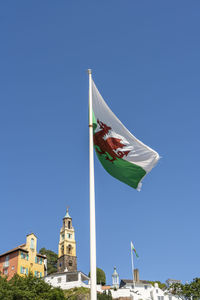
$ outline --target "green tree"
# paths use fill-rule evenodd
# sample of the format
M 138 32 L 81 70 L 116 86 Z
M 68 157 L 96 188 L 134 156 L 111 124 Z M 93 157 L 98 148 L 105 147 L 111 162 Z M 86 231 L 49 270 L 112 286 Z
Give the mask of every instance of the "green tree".
M 105 285 L 106 283 L 106 277 L 105 273 L 102 269 L 98 268 L 97 269 L 97 284 Z M 90 277 L 90 271 L 88 276 Z
M 48 250 L 45 248 L 41 248 L 39 251 L 40 254 L 45 255 L 46 255 L 47 259 L 47 273 L 49 274 L 57 272 L 57 265 L 58 255 L 54 252 L 52 250 Z
M 171 294 L 177 295 L 183 299 L 191 299 L 196 300 L 200 299 L 200 278 L 195 278 L 191 283 L 181 284 L 182 283 L 177 283 L 170 285 L 170 286 L 168 290 Z
M 113 299 L 110 291 L 109 290 L 107 295 L 106 292 L 104 292 L 101 294 L 97 294 L 97 299 L 100 300 L 112 300 Z
M 89 300 L 90 298 L 90 290 L 87 288 L 81 287 L 79 288 L 75 288 L 67 290 L 64 291 L 66 299 L 71 300 L 80 300 L 78 299 L 82 300 L 84 299 L 85 300 Z
M 158 287 L 163 290 L 165 290 L 167 287 L 168 286 L 164 283 L 159 282 L 161 281 L 147 281 L 154 286 L 155 283 L 158 283 Z
M 5 277 L 0 276 L 0 300 L 65 300 L 64 294 L 62 290 L 58 288 L 53 288 L 42 280 L 41 278 L 37 278 L 31 274 L 27 275 L 29 276 L 22 277 L 16 274 L 9 282 Z
M 66 299 L 69 300 L 89 300 L 90 298 L 90 289 L 81 287 L 82 288 L 75 288 L 67 290 L 64 291 Z M 106 292 L 102 293 L 103 294 L 98 293 L 97 295 L 97 299 L 100 300 L 112 300 L 111 292 L 109 290 L 107 296 Z

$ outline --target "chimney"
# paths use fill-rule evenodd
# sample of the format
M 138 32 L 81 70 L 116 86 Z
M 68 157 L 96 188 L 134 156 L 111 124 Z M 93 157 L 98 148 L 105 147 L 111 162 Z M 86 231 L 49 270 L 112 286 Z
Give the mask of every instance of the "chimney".
M 139 282 L 139 269 L 134 269 L 134 280 L 136 283 Z

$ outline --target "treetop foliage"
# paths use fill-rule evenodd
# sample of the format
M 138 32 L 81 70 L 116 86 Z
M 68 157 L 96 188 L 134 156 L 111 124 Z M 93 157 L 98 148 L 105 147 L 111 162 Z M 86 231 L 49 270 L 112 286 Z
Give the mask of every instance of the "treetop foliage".
M 183 284 L 179 283 L 175 283 L 171 285 L 170 286 L 168 290 L 171 294 L 177 295 L 183 299 L 191 299 L 195 300 L 200 299 L 200 278 L 194 278 L 192 282 L 190 283 Z
M 97 274 L 96 272 L 97 278 L 97 284 L 105 285 L 106 283 L 106 277 L 105 273 L 102 269 L 98 268 L 95 270 L 97 270 Z M 88 275 L 90 278 L 90 271 Z
M 82 287 L 80 288 L 75 288 L 68 290 L 64 291 L 66 299 L 71 300 L 90 300 L 90 289 Z M 97 295 L 97 299 L 100 300 L 112 300 L 111 292 L 109 291 L 107 296 L 106 292 L 102 293 L 103 294 L 98 293 Z
M 97 297 L 98 300 L 112 300 L 113 299 L 111 294 L 111 290 L 110 292 L 109 290 L 107 295 L 106 292 L 102 293 L 103 294 L 98 294 Z
M 64 300 L 68 299 L 73 300 L 82 300 L 80 299 L 89 300 L 90 298 L 90 289 L 81 287 L 82 288 L 76 288 L 64 291 L 59 288 L 52 288 L 49 284 L 45 283 L 43 279 L 35 277 L 31 272 L 28 276 L 23 277 L 16 274 L 9 282 L 6 277 L 0 275 L 0 300 Z M 106 293 L 100 294 L 98 292 L 97 299 L 100 300 L 112 300 L 111 292 L 107 295 Z
M 45 281 L 40 278 L 36 278 L 33 274 L 29 274 L 28 276 L 22 277 L 17 274 L 9 281 L 4 276 L 3 278 L 0 274 L 0 300 L 64 300 L 66 299 L 63 292 L 60 288 L 53 288 L 48 284 L 44 282 Z
M 156 283 L 157 283 L 159 288 L 163 290 L 167 289 L 167 285 L 164 283 L 159 282 L 161 281 L 147 281 L 154 286 L 155 284 Z
M 44 247 L 39 250 L 39 254 L 46 255 L 47 259 L 47 273 L 50 274 L 57 272 L 57 265 L 58 255 L 54 252 L 52 250 L 48 250 Z

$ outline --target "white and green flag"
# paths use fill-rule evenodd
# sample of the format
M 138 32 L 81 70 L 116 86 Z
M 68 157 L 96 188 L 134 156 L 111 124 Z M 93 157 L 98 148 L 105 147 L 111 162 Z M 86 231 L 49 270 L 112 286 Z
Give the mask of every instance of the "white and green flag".
M 138 259 L 139 257 L 138 253 L 137 253 L 135 248 L 131 240 L 131 251 L 133 251 Z
M 153 167 L 155 166 L 159 159 L 159 154 L 149 147 L 144 144 L 131 134 L 120 121 L 110 109 L 103 99 L 92 80 L 93 117 L 94 146 L 98 157 L 105 170 L 111 175 L 121 181 L 136 189 L 140 189 L 141 182 L 145 175 L 150 172 Z

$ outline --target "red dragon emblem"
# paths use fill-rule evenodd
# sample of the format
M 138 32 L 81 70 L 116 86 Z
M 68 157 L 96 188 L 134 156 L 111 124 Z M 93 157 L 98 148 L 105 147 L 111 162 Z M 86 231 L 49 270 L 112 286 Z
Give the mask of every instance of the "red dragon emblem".
M 126 155 L 127 156 L 130 151 L 125 151 L 117 150 L 123 148 L 125 145 L 122 143 L 121 142 L 122 140 L 118 138 L 110 137 L 108 137 L 105 139 L 106 136 L 112 128 L 108 126 L 104 123 L 98 120 L 97 119 L 97 123 L 98 123 L 101 130 L 97 132 L 94 133 L 94 141 L 95 149 L 100 155 L 105 154 L 106 154 L 106 159 L 112 162 L 118 158 L 122 158 Z

